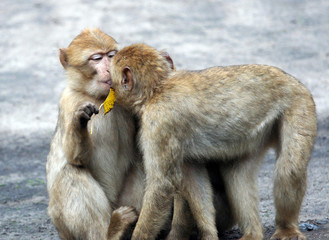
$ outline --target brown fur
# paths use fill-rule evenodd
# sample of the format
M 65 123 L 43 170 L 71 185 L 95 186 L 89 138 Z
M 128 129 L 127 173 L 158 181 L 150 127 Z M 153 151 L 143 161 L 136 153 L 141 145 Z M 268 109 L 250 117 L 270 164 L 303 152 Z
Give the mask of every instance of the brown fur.
M 176 192 L 181 191 L 184 185 L 183 161 L 194 159 L 204 163 L 207 158 L 217 161 L 221 166 L 218 170 L 223 176 L 228 198 L 235 218 L 244 233 L 243 239 L 263 239 L 262 225 L 259 218 L 256 173 L 263 155 L 269 147 L 274 147 L 278 153 L 274 175 L 274 192 L 276 211 L 276 231 L 273 237 L 283 238 L 292 236 L 305 239 L 298 229 L 298 217 L 306 186 L 307 167 L 316 134 L 316 118 L 314 101 L 309 91 L 296 79 L 275 67 L 260 65 L 248 65 L 211 68 L 199 71 L 184 71 L 172 72 L 168 61 L 158 51 L 144 44 L 137 44 L 125 48 L 118 52 L 113 59 L 111 67 L 112 78 L 118 102 L 140 117 L 141 126 L 139 140 L 144 156 L 144 162 L 147 179 L 143 207 L 133 235 L 132 239 L 154 239 L 163 221 L 161 219 L 167 215 L 169 203 Z M 207 184 L 207 182 L 199 182 L 200 195 L 202 192 L 202 183 Z M 183 199 L 189 200 L 183 195 Z
M 49 196 L 49 203 L 48 212 L 62 239 L 106 239 L 112 211 L 117 207 L 119 193 L 124 191 L 124 180 L 131 170 L 142 172 L 134 175 L 134 184 L 142 186 L 138 189 L 134 189 L 134 199 L 131 199 L 128 192 L 121 204 L 127 203 L 140 210 L 140 202 L 143 196 L 143 186 L 144 176 L 141 168 L 135 168 L 132 164 L 138 164 L 137 159 L 138 155 L 135 150 L 135 126 L 133 117 L 117 104 L 115 109 L 105 116 L 101 113 L 93 117 L 93 135 L 90 135 L 90 118 L 92 114 L 96 114 L 98 108 L 109 92 L 109 84 L 103 83 L 111 80 L 108 70 L 110 58 L 107 54 L 112 51 L 117 51 L 117 45 L 114 39 L 97 29 L 87 29 L 74 39 L 68 48 L 60 50 L 60 61 L 66 70 L 67 78 L 67 85 L 63 92 L 59 105 L 59 112 L 58 121 L 47 160 L 47 185 Z M 116 227 L 110 231 L 111 239 L 119 239 L 127 226 L 135 221 L 136 213 L 129 211 L 119 210 L 113 212 L 116 222 L 110 221 Z M 95 53 L 103 56 L 102 60 L 97 61 L 90 59 Z M 135 199 L 139 199 L 136 203 Z
M 86 29 L 74 39 L 68 48 L 60 50 L 60 61 L 66 71 L 67 77 L 67 86 L 64 90 L 59 105 L 59 115 L 56 130 L 52 141 L 47 163 L 47 174 L 48 190 L 50 199 L 48 212 L 62 239 L 121 239 L 128 228 L 135 220 L 137 216 L 135 211 L 130 208 L 114 209 L 119 206 L 133 206 L 139 211 L 141 208 L 144 190 L 144 171 L 134 146 L 135 134 L 134 118 L 129 113 L 118 105 L 104 117 L 102 113 L 93 117 L 93 135 L 90 135 L 90 119 L 93 114 L 97 114 L 98 107 L 104 100 L 108 93 L 107 86 L 99 85 L 99 81 L 110 81 L 111 77 L 108 71 L 110 59 L 104 59 L 109 52 L 117 50 L 116 42 L 98 29 Z M 181 214 L 175 214 L 172 230 L 168 239 L 178 239 L 174 236 L 184 236 L 189 237 L 190 233 L 179 227 L 179 223 L 187 221 L 190 228 L 194 223 L 186 220 L 186 214 L 184 210 L 179 210 L 179 204 L 174 209 Z M 195 177 L 207 178 L 207 171 L 201 171 L 194 174 Z M 103 54 L 103 60 L 93 62 L 92 57 L 96 54 Z M 168 55 L 170 68 L 174 69 L 173 63 Z M 214 219 L 212 219 L 213 233 L 217 233 L 214 224 Z M 205 221 L 198 224 L 203 226 L 209 223 Z M 194 208 L 199 208 L 203 206 L 201 202 Z M 165 53 L 161 53 L 165 58 Z M 191 167 L 191 172 L 195 171 Z
M 132 222 L 136 222 L 137 220 L 137 213 L 135 209 L 131 207 L 121 207 L 117 209 L 112 213 L 110 225 L 108 230 L 107 237 L 109 239 L 121 239 L 126 235 L 124 235 L 128 229 L 131 225 Z

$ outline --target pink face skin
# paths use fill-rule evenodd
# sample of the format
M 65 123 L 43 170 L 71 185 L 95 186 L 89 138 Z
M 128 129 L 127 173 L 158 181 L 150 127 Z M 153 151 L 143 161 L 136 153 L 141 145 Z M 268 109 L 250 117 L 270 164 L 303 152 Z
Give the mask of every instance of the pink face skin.
M 97 74 L 97 82 L 100 88 L 101 88 L 106 91 L 110 91 L 110 88 L 112 84 L 110 71 L 110 67 L 111 59 L 117 52 L 118 51 L 114 50 L 106 53 L 100 52 L 96 53 L 90 56 L 89 61 L 90 65 L 96 70 Z

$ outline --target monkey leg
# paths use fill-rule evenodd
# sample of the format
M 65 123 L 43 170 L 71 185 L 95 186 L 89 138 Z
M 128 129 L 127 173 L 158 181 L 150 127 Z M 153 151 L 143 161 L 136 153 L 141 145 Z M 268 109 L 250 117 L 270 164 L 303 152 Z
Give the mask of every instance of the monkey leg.
M 225 183 L 221 173 L 218 170 L 221 165 L 217 162 L 212 161 L 206 164 L 208 174 L 210 179 L 213 192 L 213 200 L 215 208 L 216 214 L 216 224 L 219 235 L 225 231 L 233 227 L 236 223 L 234 218 L 232 209 L 227 195 Z
M 211 240 L 218 239 L 215 218 L 215 210 L 213 202 L 213 195 L 212 188 L 206 167 L 203 165 L 192 165 L 184 164 L 182 169 L 183 173 L 183 179 L 182 183 L 183 187 L 182 194 L 188 203 L 192 214 L 196 223 L 198 228 L 201 235 L 201 239 L 205 240 L 207 239 Z
M 151 149 L 144 150 L 144 163 L 146 175 L 146 185 L 141 212 L 132 236 L 132 240 L 143 240 L 141 239 L 150 240 L 155 239 L 161 229 L 165 224 L 170 214 L 175 191 L 178 190 L 182 179 L 182 175 L 178 157 L 174 160 L 167 158 L 161 158 L 161 155 L 156 153 L 149 154 Z
M 143 240 L 141 239 L 150 240 L 155 239 L 158 234 L 166 222 L 169 217 L 171 210 L 174 190 L 170 183 L 163 186 L 156 183 L 151 184 L 147 184 L 146 191 L 144 197 L 142 209 L 139 218 L 132 236 L 132 240 Z
M 217 230 L 219 235 L 223 233 L 227 230 L 233 227 L 236 223 L 235 218 L 234 220 L 232 209 L 227 198 L 226 192 L 218 192 L 214 189 L 214 203 L 216 214 L 216 224 Z
M 287 110 L 280 121 L 279 136 L 279 143 L 277 151 L 277 158 L 274 175 L 274 195 L 276 211 L 276 231 L 271 239 L 299 239 L 303 240 L 307 238 L 299 231 L 298 224 L 298 218 L 303 198 L 305 193 L 306 187 L 307 167 L 313 146 L 316 133 L 316 122 L 315 111 L 313 101 L 309 101 L 305 96 L 298 99 L 298 104 Z
M 107 231 L 110 221 L 110 214 L 111 212 L 110 205 L 102 189 L 87 170 L 83 168 L 78 168 L 71 165 L 65 165 L 57 177 L 53 185 L 50 189 L 49 194 L 50 201 L 49 202 L 48 212 L 54 224 L 60 235 L 61 239 L 84 239 L 88 240 L 99 239 L 107 239 L 106 236 Z
M 258 211 L 258 199 L 257 178 L 257 174 L 260 160 L 259 156 L 255 159 L 236 159 L 235 163 L 230 164 L 230 163 L 220 167 L 225 183 L 228 199 L 233 212 L 234 218 L 236 220 L 244 235 L 240 240 L 259 240 L 263 239 L 263 230 Z
M 171 227 L 171 229 L 166 239 L 167 240 L 174 240 L 178 239 L 183 240 L 189 240 L 194 224 L 193 217 L 191 213 L 191 211 L 187 203 L 181 194 L 176 194 L 174 198 L 174 212 Z

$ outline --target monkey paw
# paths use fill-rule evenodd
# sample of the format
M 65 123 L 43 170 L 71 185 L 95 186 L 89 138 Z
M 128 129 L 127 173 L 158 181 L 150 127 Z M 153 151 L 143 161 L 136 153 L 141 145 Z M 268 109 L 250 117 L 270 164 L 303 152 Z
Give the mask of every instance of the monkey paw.
M 134 209 L 136 208 L 124 206 L 117 209 L 112 213 L 112 218 L 115 214 L 119 216 L 120 216 L 121 222 L 126 225 L 131 224 L 137 221 L 138 217 L 138 212 Z
M 111 216 L 110 228 L 113 226 L 119 226 L 122 228 L 126 228 L 131 225 L 137 221 L 138 217 L 137 211 L 134 209 L 136 208 L 124 206 L 114 210 Z
M 110 223 L 108 230 L 108 239 L 122 239 L 122 236 L 127 236 L 132 234 L 132 230 L 131 228 L 129 232 L 129 228 L 133 226 L 137 221 L 138 217 L 137 211 L 132 207 L 128 207 L 124 206 L 126 207 L 121 207 L 112 212 Z
M 261 233 L 256 233 L 252 234 L 246 234 L 242 236 L 239 240 L 259 240 L 263 239 L 263 234 Z
M 300 232 L 301 231 L 292 229 L 287 229 L 285 230 L 276 230 L 272 237 L 271 236 L 270 240 L 306 240 L 306 239 L 305 235 Z
M 76 113 L 76 116 L 78 120 L 81 127 L 82 128 L 86 128 L 87 126 L 88 121 L 90 120 L 92 115 L 94 114 L 98 114 L 99 111 L 97 107 L 93 104 L 89 102 L 88 102 L 79 107 Z

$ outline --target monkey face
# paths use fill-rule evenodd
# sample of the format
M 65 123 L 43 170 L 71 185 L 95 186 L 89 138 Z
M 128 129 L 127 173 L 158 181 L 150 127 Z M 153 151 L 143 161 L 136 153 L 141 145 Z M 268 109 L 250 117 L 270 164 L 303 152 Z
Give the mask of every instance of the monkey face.
M 88 88 L 90 92 L 94 92 L 94 94 L 99 94 L 105 96 L 109 93 L 112 83 L 110 68 L 110 66 L 111 60 L 116 53 L 116 49 L 111 51 L 107 53 L 99 52 L 94 53 L 90 56 L 88 60 L 88 64 L 91 68 L 93 71 L 93 75 L 90 81 L 89 82 L 89 87 Z
M 64 49 L 60 49 L 60 61 L 70 77 L 68 78 L 70 86 L 80 92 L 86 93 L 90 96 L 101 99 L 106 97 L 108 95 L 112 83 L 110 71 L 110 64 L 113 57 L 117 52 L 117 43 L 113 38 L 107 35 L 97 28 L 95 29 L 86 29 L 72 41 L 68 48 Z

